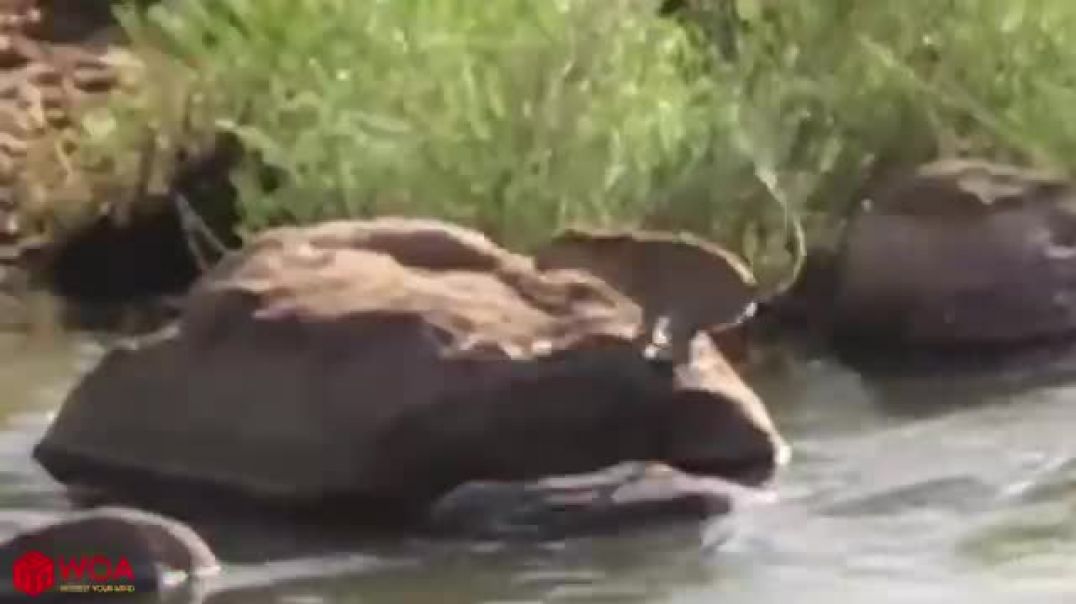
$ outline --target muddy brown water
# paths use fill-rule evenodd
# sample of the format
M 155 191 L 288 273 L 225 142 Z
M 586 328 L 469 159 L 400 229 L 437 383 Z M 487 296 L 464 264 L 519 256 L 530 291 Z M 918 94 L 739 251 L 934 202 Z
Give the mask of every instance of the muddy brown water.
M 769 402 L 781 427 L 797 448 L 795 458 L 776 483 L 777 500 L 745 502 L 732 518 L 606 537 L 528 544 L 402 541 L 362 544 L 311 556 L 296 534 L 259 534 L 223 543 L 226 570 L 202 600 L 213 604 L 426 603 L 643 602 L 826 603 L 1076 602 L 1076 379 L 1035 380 L 1036 368 L 926 377 L 866 377 L 827 357 L 792 355 L 753 370 L 749 380 Z M 30 451 L 72 383 L 99 358 L 103 344 L 88 335 L 32 344 L 17 336 L 0 336 L 0 533 L 9 532 L 23 519 L 68 508 L 64 493 L 30 458 Z

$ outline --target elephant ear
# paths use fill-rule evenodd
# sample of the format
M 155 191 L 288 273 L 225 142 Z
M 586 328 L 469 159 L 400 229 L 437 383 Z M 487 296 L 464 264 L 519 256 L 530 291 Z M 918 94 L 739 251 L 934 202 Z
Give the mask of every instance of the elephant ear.
M 701 328 L 738 325 L 753 315 L 754 305 L 762 295 L 757 280 L 747 264 L 736 255 L 720 246 L 687 233 L 633 230 L 609 231 L 572 228 L 561 232 L 535 254 L 535 263 L 540 270 L 569 268 L 591 273 L 643 306 L 658 304 L 658 308 L 643 308 L 650 312 L 671 314 Z

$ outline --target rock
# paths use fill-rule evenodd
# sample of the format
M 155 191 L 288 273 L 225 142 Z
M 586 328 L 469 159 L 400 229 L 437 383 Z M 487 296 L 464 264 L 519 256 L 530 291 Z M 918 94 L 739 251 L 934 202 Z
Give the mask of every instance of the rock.
M 110 1 L 66 2 L 27 0 L 2 0 L 0 4 L 0 202 L 0 243 L 7 244 L 54 233 L 42 225 L 52 225 L 57 204 L 73 204 L 64 208 L 76 207 L 77 200 L 92 206 L 83 178 L 73 172 L 69 160 L 73 150 L 59 143 L 70 138 L 68 130 L 77 125 L 85 108 L 101 100 L 120 85 L 123 65 L 132 63 L 132 54 L 120 48 L 122 44 Z
M 126 594 L 129 586 L 137 594 L 163 591 L 216 574 L 221 569 L 218 561 L 206 543 L 192 530 L 179 522 L 143 511 L 126 508 L 110 507 L 74 513 L 55 521 L 24 530 L 0 545 L 0 567 L 13 573 L 12 580 L 0 581 L 0 600 L 33 597 L 36 602 L 51 597 L 67 602 L 72 594 L 60 590 L 83 586 L 114 590 L 108 596 Z
M 658 463 L 639 471 L 633 464 L 625 464 L 585 476 L 552 478 L 523 483 L 497 482 L 473 482 L 461 486 L 436 502 L 427 517 L 427 528 L 438 534 L 493 539 L 524 538 L 549 539 L 616 533 L 675 522 L 704 520 L 731 511 L 730 496 L 707 482 Z
M 196 484 L 252 500 L 343 511 L 351 519 L 391 514 L 413 517 L 447 491 L 470 480 L 523 480 L 593 471 L 628 460 L 661 460 L 681 469 L 753 483 L 765 481 L 788 451 L 761 403 L 704 337 L 692 341 L 690 361 L 676 366 L 644 359 L 633 340 L 639 322 L 639 309 L 602 282 L 584 273 L 538 272 L 528 258 L 501 250 L 478 234 L 433 221 L 388 218 L 276 230 L 263 235 L 210 271 L 192 290 L 176 328 L 114 351 L 73 391 L 34 453 L 39 462 L 61 482 L 132 494 L 176 484 Z
M 649 340 L 656 329 L 664 330 L 674 357 L 681 358 L 689 343 L 699 331 L 719 332 L 734 328 L 753 315 L 761 293 L 753 274 L 739 258 L 718 246 L 689 235 L 639 231 L 596 231 L 570 229 L 559 234 L 535 255 L 535 264 L 541 270 L 562 269 L 579 269 L 599 277 L 637 303 L 643 309 L 643 336 Z
M 1076 331 L 1076 193 L 1067 181 L 1031 171 L 970 160 L 947 160 L 924 166 L 915 173 L 888 186 L 862 205 L 848 226 L 835 268 L 834 327 L 837 336 L 845 341 L 928 348 L 1010 346 L 1070 336 Z

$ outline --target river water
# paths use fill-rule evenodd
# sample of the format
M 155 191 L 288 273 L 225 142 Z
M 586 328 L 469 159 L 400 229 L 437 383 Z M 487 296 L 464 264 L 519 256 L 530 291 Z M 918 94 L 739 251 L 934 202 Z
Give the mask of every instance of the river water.
M 797 453 L 776 483 L 777 500 L 746 502 L 732 518 L 617 536 L 532 544 L 399 542 L 358 544 L 336 552 L 309 554 L 301 535 L 251 536 L 223 547 L 227 569 L 205 601 L 214 604 L 414 603 L 419 604 L 569 602 L 727 602 L 739 604 L 930 603 L 1076 603 L 1076 379 L 1036 380 L 1037 364 L 1015 371 L 909 377 L 867 377 L 826 356 L 784 355 L 763 364 L 747 376 L 763 396 Z M 73 381 L 99 358 L 101 346 L 88 336 L 33 344 L 16 337 L 0 337 L 0 519 L 66 509 L 63 491 L 30 460 L 29 452 Z

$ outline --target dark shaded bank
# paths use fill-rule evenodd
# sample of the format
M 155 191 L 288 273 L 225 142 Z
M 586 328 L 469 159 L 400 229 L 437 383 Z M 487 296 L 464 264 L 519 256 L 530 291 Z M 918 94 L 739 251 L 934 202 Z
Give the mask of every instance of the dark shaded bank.
M 217 241 L 230 249 L 238 246 L 236 194 L 228 176 L 242 155 L 238 144 L 229 139 L 224 139 L 209 153 L 182 164 L 167 194 L 135 204 L 135 213 L 122 225 L 112 216 L 103 216 L 58 244 L 54 252 L 43 254 L 40 264 L 44 283 L 59 294 L 78 303 L 93 305 L 117 305 L 133 300 L 145 300 L 161 296 L 174 296 L 184 294 L 208 263 L 215 263 L 224 251 L 217 246 Z
M 34 291 L 44 291 L 59 299 L 58 316 L 53 318 L 63 329 L 98 330 L 130 334 L 154 331 L 177 316 L 182 298 L 203 271 L 240 244 L 235 190 L 228 175 L 242 154 L 236 142 L 224 137 L 209 153 L 181 164 L 167 193 L 134 203 L 130 214 L 121 219 L 106 213 L 83 225 L 58 240 L 22 248 L 9 257 L 0 284 L 16 314 L 28 315 Z M 16 319 L 11 326 L 24 324 Z

